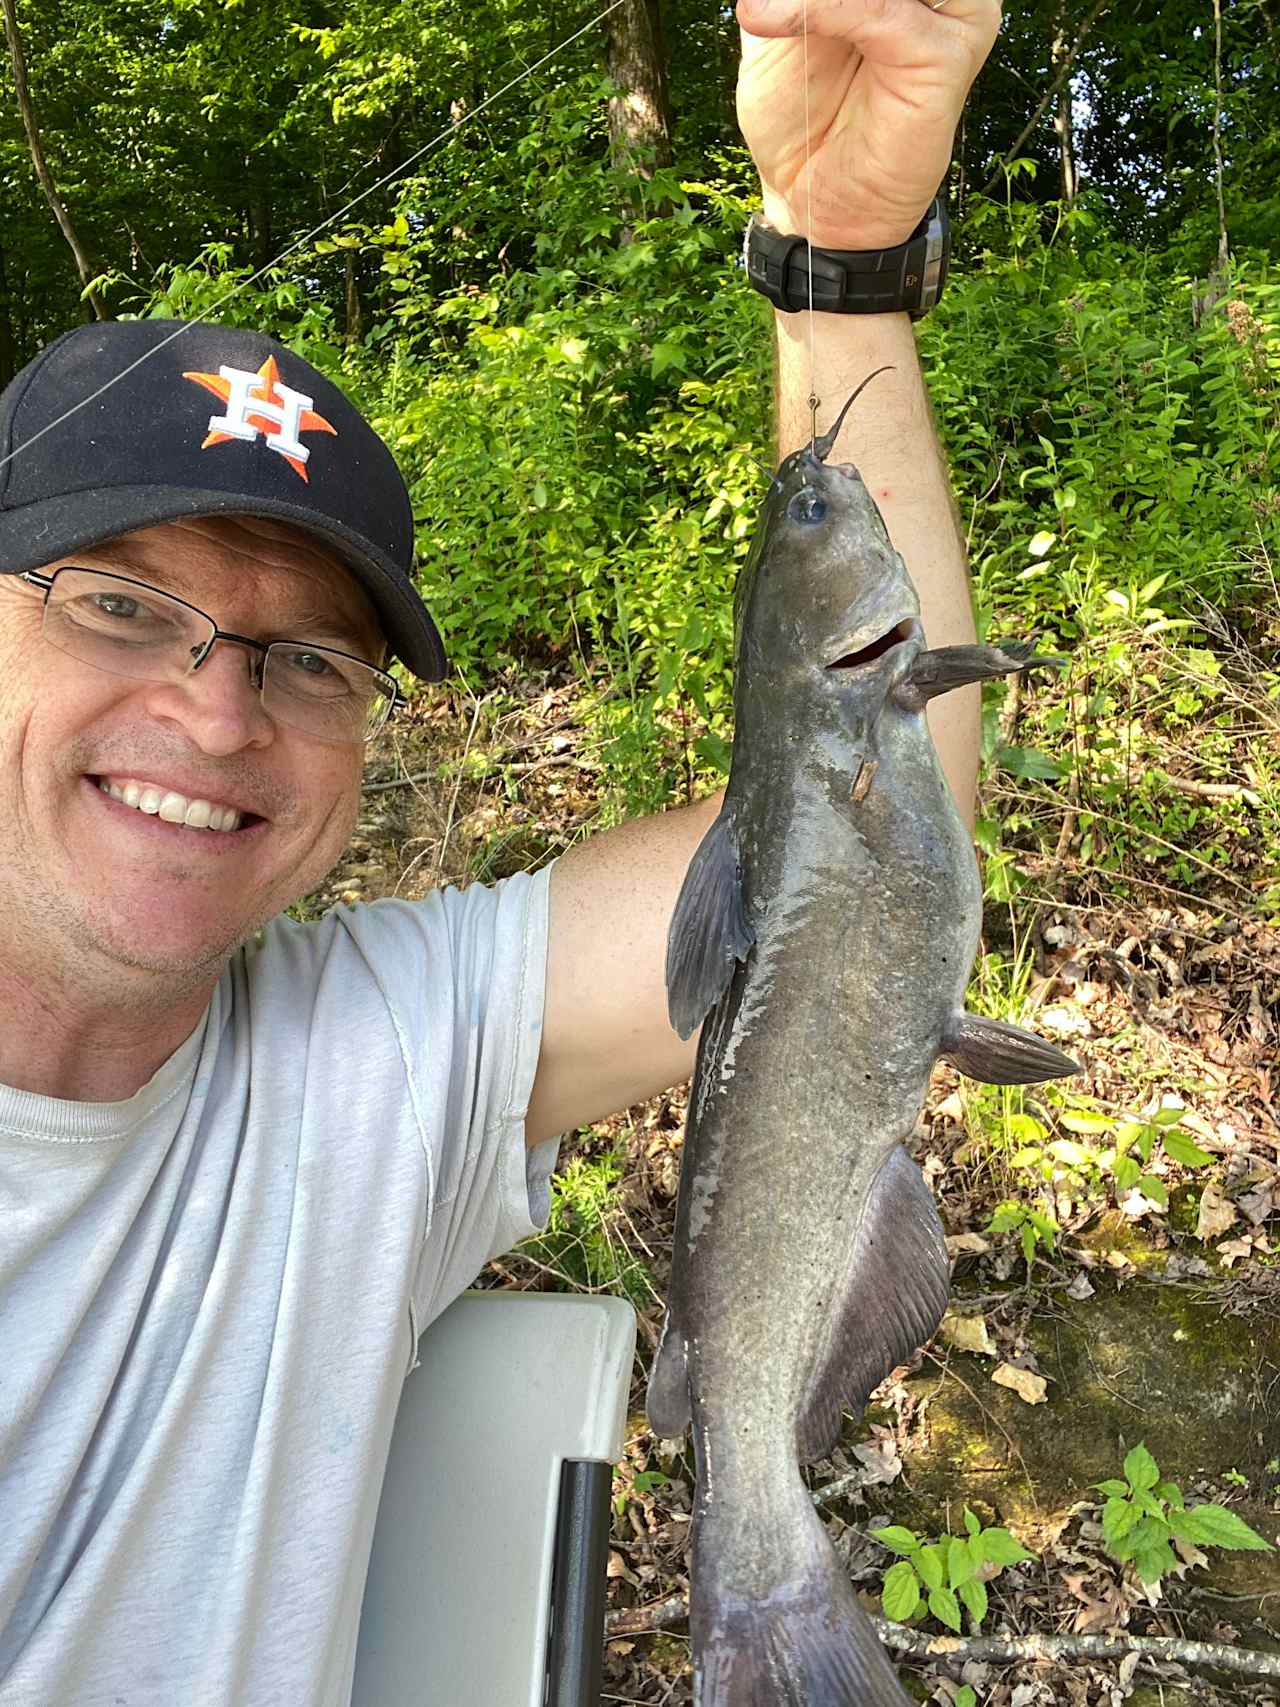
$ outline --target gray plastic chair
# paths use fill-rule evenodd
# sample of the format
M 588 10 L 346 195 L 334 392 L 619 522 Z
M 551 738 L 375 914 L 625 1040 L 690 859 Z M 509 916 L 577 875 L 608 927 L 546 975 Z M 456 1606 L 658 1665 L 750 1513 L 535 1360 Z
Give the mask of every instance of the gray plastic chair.
M 635 1312 L 623 1299 L 590 1296 L 487 1291 L 463 1294 L 431 1327 L 420 1342 L 420 1365 L 405 1381 L 376 1525 L 355 1663 L 353 1707 L 598 1707 L 612 1468 L 622 1454 L 635 1336 Z

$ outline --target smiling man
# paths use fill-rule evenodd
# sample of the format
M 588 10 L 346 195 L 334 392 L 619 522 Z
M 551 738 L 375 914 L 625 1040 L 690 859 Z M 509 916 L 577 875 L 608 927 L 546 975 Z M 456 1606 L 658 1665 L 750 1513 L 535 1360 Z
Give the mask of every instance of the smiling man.
M 693 1053 L 667 1026 L 663 970 L 666 923 L 712 805 L 629 825 L 578 848 L 548 872 L 408 903 L 342 908 L 306 927 L 281 916 L 334 865 L 357 817 L 364 742 L 395 709 L 391 658 L 427 682 L 444 674 L 443 648 L 412 581 L 413 516 L 390 452 L 337 389 L 286 348 L 245 330 L 144 322 L 82 327 L 49 346 L 0 397 L 0 1322 L 0 1703 L 2 1707 L 341 1706 L 348 1698 L 364 1572 L 397 1399 L 419 1332 L 476 1274 L 544 1217 L 556 1135 L 686 1077 Z M 809 0 L 809 100 L 800 101 L 799 6 L 746 0 L 741 110 L 776 235 L 806 230 L 832 249 L 903 253 L 945 169 L 955 118 L 999 21 L 994 0 Z M 836 453 L 858 462 L 913 573 L 933 646 L 971 637 L 963 560 L 904 305 L 881 293 L 820 316 L 824 392 L 841 399 L 875 366 L 895 364 L 854 415 Z M 786 450 L 807 434 L 808 341 L 779 315 L 780 435 Z M 973 696 L 951 695 L 932 725 L 954 792 L 967 805 L 977 756 Z

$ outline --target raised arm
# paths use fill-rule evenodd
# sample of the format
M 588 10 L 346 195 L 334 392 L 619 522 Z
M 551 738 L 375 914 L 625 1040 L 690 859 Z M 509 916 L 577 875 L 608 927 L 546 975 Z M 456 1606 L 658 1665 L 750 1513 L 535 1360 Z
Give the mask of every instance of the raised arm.
M 995 36 L 1000 10 L 994 0 L 949 0 L 943 15 L 920 0 L 808 0 L 809 129 L 806 149 L 801 0 L 739 0 L 744 37 L 738 114 L 761 175 L 765 216 L 780 230 L 805 233 L 812 199 L 814 241 L 829 248 L 862 249 L 898 244 L 911 232 L 946 174 L 954 129 L 966 92 Z M 625 825 L 593 838 L 561 859 L 553 873 L 543 1045 L 526 1128 L 531 1143 L 599 1118 L 680 1081 L 693 1070 L 694 1039 L 684 1044 L 667 1025 L 664 968 L 667 927 L 689 859 L 719 806 L 710 801 Z M 814 322 L 815 373 L 826 425 L 849 392 L 876 366 L 893 365 L 860 399 L 845 425 L 834 457 L 857 464 L 918 587 L 926 633 L 932 646 L 963 642 L 973 634 L 962 544 L 907 315 L 825 315 Z M 809 435 L 810 353 L 808 315 L 777 314 L 779 444 L 784 454 Z M 978 748 L 977 690 L 948 695 L 929 710 L 945 772 L 963 812 L 971 817 Z

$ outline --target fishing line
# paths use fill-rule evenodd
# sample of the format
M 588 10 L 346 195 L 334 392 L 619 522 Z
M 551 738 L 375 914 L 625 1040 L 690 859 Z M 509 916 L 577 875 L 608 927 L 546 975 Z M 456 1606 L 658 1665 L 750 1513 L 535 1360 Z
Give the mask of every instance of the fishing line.
M 214 302 L 205 314 L 188 321 L 113 377 L 0 459 L 0 469 L 96 400 L 190 330 L 210 322 L 210 317 L 286 259 L 302 249 L 371 195 L 399 177 L 437 147 L 452 140 L 462 128 L 616 11 L 628 0 L 611 0 L 610 5 L 471 110 L 440 132 L 407 159 L 364 190 Z

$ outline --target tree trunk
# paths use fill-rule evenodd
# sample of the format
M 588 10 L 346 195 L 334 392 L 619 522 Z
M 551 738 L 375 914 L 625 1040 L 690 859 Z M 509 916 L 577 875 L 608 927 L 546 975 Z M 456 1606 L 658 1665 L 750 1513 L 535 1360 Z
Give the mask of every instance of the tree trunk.
M 358 343 L 362 335 L 364 321 L 363 304 L 359 281 L 356 252 L 348 248 L 344 253 L 345 337 L 348 344 Z
M 111 318 L 97 291 L 87 288 L 95 274 L 74 229 L 68 212 L 57 190 L 46 160 L 28 88 L 25 60 L 14 0 L 0 0 L 3 10 L 6 35 L 11 58 L 17 97 L 30 152 L 38 181 L 73 254 L 82 285 L 98 321 Z
M 608 109 L 611 160 L 615 166 L 650 178 L 654 169 L 669 166 L 672 161 L 671 133 L 661 15 L 658 0 L 628 0 L 607 21 L 606 71 L 616 88 Z
M 1074 201 L 1078 185 L 1078 179 L 1074 144 L 1073 83 L 1068 73 L 1058 93 L 1054 124 L 1058 136 L 1061 173 L 1061 193 L 1063 202 L 1069 204 Z M 1054 40 L 1052 51 L 1055 72 L 1071 52 L 1060 26 Z

